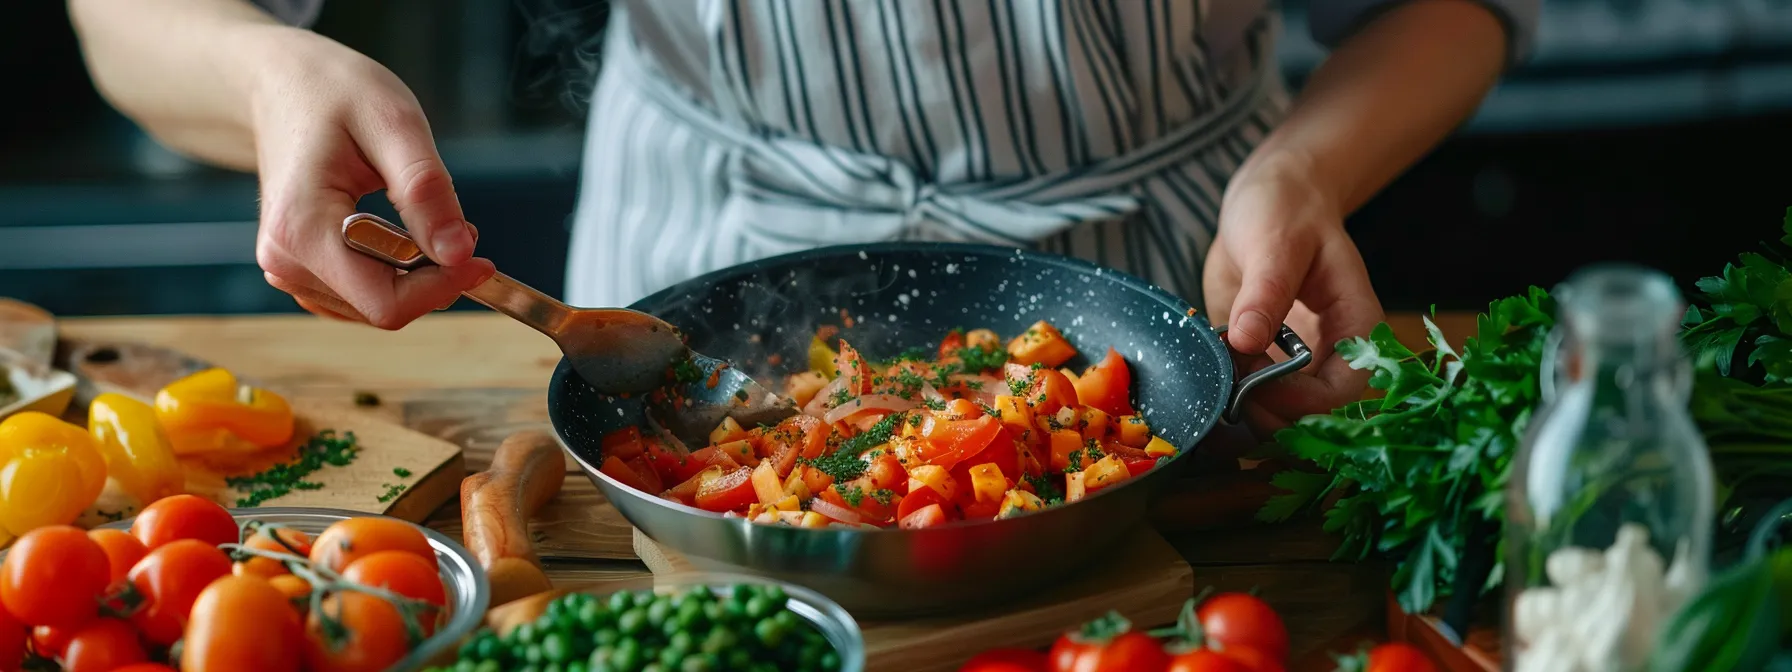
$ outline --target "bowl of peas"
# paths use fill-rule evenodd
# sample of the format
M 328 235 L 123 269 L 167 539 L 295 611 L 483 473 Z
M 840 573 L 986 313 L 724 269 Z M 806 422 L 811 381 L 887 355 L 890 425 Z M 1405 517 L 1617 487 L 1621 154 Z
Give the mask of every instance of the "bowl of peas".
M 738 672 L 864 672 L 865 646 L 858 625 L 842 607 L 815 591 L 758 577 L 705 573 L 656 577 L 654 588 L 608 592 L 572 592 L 552 600 L 536 619 L 501 632 L 482 628 L 464 641 L 454 662 L 429 672 Z

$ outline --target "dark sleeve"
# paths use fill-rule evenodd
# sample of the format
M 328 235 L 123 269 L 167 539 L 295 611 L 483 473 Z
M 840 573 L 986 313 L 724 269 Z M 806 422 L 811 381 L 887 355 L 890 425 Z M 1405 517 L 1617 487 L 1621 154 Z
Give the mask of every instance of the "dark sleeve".
M 320 11 L 324 0 L 252 0 L 253 3 L 285 23 L 296 26 L 309 28 L 315 21 Z
M 1311 0 L 1308 9 L 1309 30 L 1313 39 L 1327 49 L 1333 49 L 1376 15 L 1407 0 Z M 1503 23 L 1509 39 L 1508 64 L 1518 63 L 1528 57 L 1533 46 L 1542 0 L 1475 0 L 1491 10 Z

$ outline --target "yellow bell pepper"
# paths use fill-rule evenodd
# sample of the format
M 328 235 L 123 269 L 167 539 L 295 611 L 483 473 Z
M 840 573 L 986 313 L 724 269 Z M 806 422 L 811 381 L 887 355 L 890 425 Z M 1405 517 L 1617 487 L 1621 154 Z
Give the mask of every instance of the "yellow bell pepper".
M 39 527 L 71 523 L 96 500 L 104 487 L 107 475 L 106 465 L 93 436 L 85 429 L 41 412 L 29 411 L 16 414 L 0 422 L 0 526 L 12 535 L 21 535 Z
M 181 492 L 185 481 L 180 465 L 157 420 L 155 409 L 146 403 L 121 394 L 105 393 L 94 399 L 89 406 L 89 428 L 106 463 L 108 475 L 117 481 L 120 488 L 144 505 Z
M 808 361 L 810 370 L 819 372 L 829 381 L 833 380 L 837 374 L 835 363 L 838 353 L 819 337 L 813 337 L 808 350 Z
M 156 416 L 175 454 L 182 456 L 220 452 L 246 452 L 286 445 L 294 434 L 294 414 L 284 397 L 269 391 L 242 385 L 228 370 L 213 368 L 195 373 L 169 384 L 157 393 L 155 404 Z

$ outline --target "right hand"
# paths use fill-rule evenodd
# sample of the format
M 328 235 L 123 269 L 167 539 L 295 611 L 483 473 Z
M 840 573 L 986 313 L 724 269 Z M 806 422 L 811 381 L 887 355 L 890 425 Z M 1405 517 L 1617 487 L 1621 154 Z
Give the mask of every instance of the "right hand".
M 394 330 L 429 312 L 451 305 L 460 293 L 482 283 L 496 271 L 490 260 L 473 257 L 477 231 L 465 218 L 420 106 L 411 91 L 389 70 L 362 54 L 309 31 L 283 28 L 268 35 L 251 98 L 261 204 L 256 256 L 269 284 L 292 295 L 300 306 L 313 313 Z M 356 212 L 359 198 L 383 188 L 421 250 L 438 265 L 403 273 L 347 247 L 340 236 L 343 219 Z

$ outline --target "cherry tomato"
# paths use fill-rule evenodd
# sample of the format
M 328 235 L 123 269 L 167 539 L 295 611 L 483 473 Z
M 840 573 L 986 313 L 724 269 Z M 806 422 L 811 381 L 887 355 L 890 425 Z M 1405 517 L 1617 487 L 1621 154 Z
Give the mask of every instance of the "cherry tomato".
M 114 669 L 112 672 L 181 672 L 171 667 L 158 663 L 138 663 Z
M 285 596 L 265 580 L 254 577 L 224 576 L 206 587 L 193 604 L 190 623 L 182 643 L 179 667 L 182 672 L 297 672 L 300 668 L 304 637 L 299 616 L 289 605 Z
M 1011 648 L 1009 649 L 996 649 L 984 652 L 972 658 L 959 668 L 959 672 L 1047 672 L 1047 656 L 1042 652 L 1026 649 Z
M 405 656 L 411 647 L 405 622 L 398 608 L 383 599 L 359 592 L 341 592 L 326 598 L 306 620 L 305 658 L 308 669 L 338 672 L 381 672 Z M 326 629 L 324 616 L 335 622 Z
M 1251 648 L 1269 655 L 1278 662 L 1285 663 L 1289 654 L 1289 642 L 1286 629 L 1276 612 L 1266 603 L 1254 596 L 1243 593 L 1223 593 L 1208 598 L 1197 609 L 1196 615 L 1207 641 L 1217 649 Z
M 170 542 L 183 539 L 195 539 L 213 546 L 239 542 L 240 533 L 236 522 L 225 507 L 206 499 L 188 494 L 181 494 L 157 500 L 138 514 L 131 527 L 131 532 L 151 551 Z
M 304 613 L 309 603 L 308 598 L 312 589 L 311 584 L 300 577 L 290 574 L 283 574 L 266 579 L 270 585 L 289 598 L 289 600 L 300 613 Z
M 22 623 L 33 626 L 76 627 L 94 618 L 109 583 L 110 567 L 106 552 L 81 529 L 66 525 L 54 525 L 34 529 L 19 538 L 0 565 L 0 604 Z
M 114 585 L 128 580 L 129 570 L 147 554 L 148 550 L 140 540 L 125 531 L 114 529 L 96 529 L 88 532 L 88 536 L 100 546 L 108 558 L 109 566 L 109 581 Z
M 1072 384 L 1079 403 L 1101 410 L 1113 417 L 1132 415 L 1135 411 L 1130 403 L 1131 375 L 1127 362 L 1116 350 L 1110 347 L 1103 360 L 1091 367 Z
M 313 547 L 310 536 L 300 529 L 265 527 L 258 528 L 244 539 L 243 545 L 249 548 L 301 558 L 308 557 Z M 232 573 L 238 575 L 254 575 L 267 578 L 290 573 L 283 562 L 267 557 L 252 557 L 236 563 Z
M 62 672 L 110 672 L 120 666 L 148 661 L 148 656 L 138 638 L 137 631 L 124 621 L 112 618 L 102 618 L 85 625 L 70 638 L 62 654 Z
M 436 569 L 417 555 L 401 551 L 383 551 L 367 555 L 351 563 L 343 573 L 345 579 L 362 585 L 385 588 L 406 597 L 421 600 L 440 608 L 445 605 L 445 589 Z M 425 633 L 433 632 L 434 621 L 424 618 Z
M 4 609 L 0 609 L 0 670 L 17 670 L 24 657 L 30 628 L 20 622 Z
M 1366 672 L 1437 672 L 1437 667 L 1420 649 L 1407 643 L 1392 642 L 1379 645 L 1369 651 L 1369 662 Z
M 1052 672 L 1130 672 L 1135 670 L 1156 672 L 1165 668 L 1171 659 L 1158 641 L 1146 634 L 1137 632 L 1126 632 L 1105 640 L 1095 639 L 1086 640 L 1072 634 L 1062 635 L 1053 646 L 1049 656 Z
M 333 571 L 340 572 L 357 559 L 380 551 L 397 550 L 413 553 L 427 560 L 433 572 L 437 562 L 436 556 L 425 535 L 414 525 L 395 519 L 379 517 L 357 517 L 336 522 L 324 530 L 314 541 L 309 557 L 310 561 Z
M 1255 672 L 1255 669 L 1227 655 L 1211 649 L 1202 648 L 1178 655 L 1170 662 L 1166 672 Z
M 68 642 L 74 634 L 74 630 L 69 628 L 55 628 L 47 626 L 37 626 L 31 630 L 30 637 L 32 649 L 40 657 L 56 658 L 62 655 Z
M 196 599 L 214 580 L 231 574 L 231 562 L 225 553 L 203 541 L 192 539 L 179 539 L 155 548 L 130 571 L 129 580 L 139 594 L 145 598 L 146 604 L 130 617 L 149 642 L 168 646 L 180 639 Z
M 1252 672 L 1284 672 L 1285 668 L 1284 662 L 1278 659 L 1272 654 L 1255 648 L 1240 646 L 1233 646 L 1217 651 L 1223 656 L 1239 663 Z

